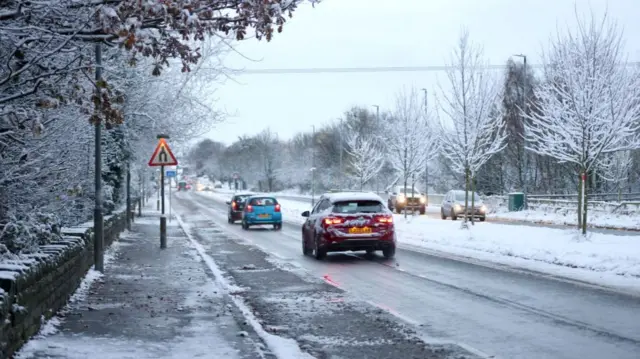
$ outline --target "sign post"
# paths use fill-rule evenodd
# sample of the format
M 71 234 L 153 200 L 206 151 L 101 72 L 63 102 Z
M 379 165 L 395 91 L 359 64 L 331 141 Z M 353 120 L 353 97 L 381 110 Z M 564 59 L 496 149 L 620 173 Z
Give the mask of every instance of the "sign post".
M 164 194 L 165 184 L 165 166 L 176 166 L 178 163 L 167 142 L 165 141 L 168 136 L 162 135 L 158 135 L 159 142 L 148 164 L 150 166 L 160 166 L 160 188 L 161 206 L 160 229 L 160 248 L 164 250 L 167 246 L 166 220 L 165 211 L 165 198 Z
M 172 178 L 175 178 L 176 176 L 176 171 L 172 171 L 168 170 L 167 172 L 166 170 L 166 177 L 169 178 L 169 222 L 171 222 L 171 218 L 172 214 L 171 215 L 172 205 L 171 207 L 172 199 Z

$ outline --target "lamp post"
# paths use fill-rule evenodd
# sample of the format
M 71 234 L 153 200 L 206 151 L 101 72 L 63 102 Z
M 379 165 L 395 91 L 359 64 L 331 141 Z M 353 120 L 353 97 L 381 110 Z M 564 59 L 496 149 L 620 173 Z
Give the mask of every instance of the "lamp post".
M 425 197 L 428 202 L 428 195 L 429 179 L 428 164 L 428 160 L 429 152 L 424 155 L 428 157 L 425 160 Z M 420 89 L 424 92 L 424 102 L 425 124 L 428 125 L 428 94 L 428 90 L 425 88 Z
M 523 85 L 522 108 L 522 115 L 521 120 L 524 129 L 525 123 L 525 118 L 527 99 L 527 56 L 523 54 L 515 54 L 514 56 L 523 58 Z M 527 191 L 528 177 L 527 161 L 526 150 L 526 139 L 523 135 L 522 158 L 524 170 L 523 188 L 524 198 L 524 210 L 528 209 Z
M 94 176 L 95 197 L 94 216 L 94 265 L 96 270 L 102 273 L 104 272 L 104 254 L 103 250 L 104 228 L 102 205 L 102 182 L 101 178 L 102 172 L 101 143 L 101 121 L 96 121 L 95 125 L 94 142 L 95 159 Z M 95 53 L 96 69 L 95 73 L 96 87 L 96 92 L 98 100 L 98 106 L 101 106 L 100 99 L 102 98 L 101 94 L 102 70 L 102 52 L 101 43 L 95 44 Z
M 311 185 L 312 195 L 312 201 L 311 203 L 313 207 L 315 204 L 315 151 L 315 125 L 312 125 L 312 166 L 311 170 L 312 174 L 312 181 Z
M 376 108 L 376 126 L 380 126 L 379 113 L 379 105 L 371 105 Z M 379 194 L 379 176 L 380 175 L 376 174 L 376 181 L 375 179 L 376 185 L 376 194 Z

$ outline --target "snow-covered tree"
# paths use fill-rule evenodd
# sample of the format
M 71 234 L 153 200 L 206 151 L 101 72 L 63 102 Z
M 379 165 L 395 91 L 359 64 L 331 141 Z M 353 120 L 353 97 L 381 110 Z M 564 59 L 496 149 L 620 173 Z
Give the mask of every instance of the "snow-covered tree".
M 414 185 L 424 171 L 428 161 L 434 158 L 437 152 L 438 145 L 435 132 L 423 107 L 417 90 L 413 88 L 409 91 L 405 90 L 398 94 L 394 111 L 385 122 L 385 144 L 388 163 L 394 168 L 398 178 L 402 180 L 405 189 L 410 185 Z
M 347 147 L 346 151 L 349 157 L 347 172 L 359 185 L 361 191 L 365 184 L 377 175 L 384 164 L 385 154 L 384 149 L 378 138 L 371 136 L 364 136 L 357 133 L 351 133 L 347 139 Z
M 483 50 L 469 41 L 469 33 L 465 30 L 460 38 L 457 48 L 453 52 L 450 69 L 446 70 L 450 89 L 445 89 L 440 85 L 440 94 L 436 99 L 439 115 L 439 135 L 442 146 L 442 153 L 450 161 L 452 169 L 457 173 L 465 176 L 465 209 L 469 206 L 469 192 L 474 178 L 478 171 L 490 158 L 504 149 L 506 136 L 504 120 L 498 111 L 499 92 L 496 81 L 486 69 L 486 64 L 482 61 Z M 476 196 L 471 196 L 471 206 L 474 206 L 473 200 Z M 465 216 L 464 226 L 466 226 L 467 216 Z
M 592 16 L 587 22 L 578 18 L 579 26 L 577 31 L 568 30 L 564 33 L 558 33 L 545 57 L 545 80 L 535 93 L 538 98 L 537 111 L 529 115 L 532 123 L 526 129 L 528 149 L 536 153 L 552 157 L 561 162 L 574 164 L 577 177 L 582 174 L 589 176 L 598 168 L 605 172 L 611 172 L 606 167 L 615 163 L 609 155 L 622 151 L 639 148 L 640 88 L 636 69 L 624 66 L 626 58 L 623 52 L 622 33 L 615 22 L 605 16 L 600 22 Z M 586 236 L 587 220 L 587 198 L 580 196 L 578 213 L 582 234 Z M 579 193 L 587 193 L 588 180 L 583 188 L 579 188 Z

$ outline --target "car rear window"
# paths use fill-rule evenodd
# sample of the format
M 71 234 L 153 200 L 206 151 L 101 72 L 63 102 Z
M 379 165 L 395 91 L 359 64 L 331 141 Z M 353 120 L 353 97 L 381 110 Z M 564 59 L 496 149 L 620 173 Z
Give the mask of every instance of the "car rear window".
M 277 204 L 278 202 L 273 198 L 253 198 L 251 201 L 251 205 L 256 206 L 273 206 Z
M 372 200 L 355 200 L 351 201 L 342 201 L 334 203 L 332 213 L 343 213 L 347 214 L 352 213 L 376 213 L 383 212 L 384 208 L 381 202 Z
M 235 201 L 239 203 L 243 203 L 247 200 L 246 199 L 250 197 L 250 195 L 240 195 L 242 196 L 237 196 L 235 197 Z

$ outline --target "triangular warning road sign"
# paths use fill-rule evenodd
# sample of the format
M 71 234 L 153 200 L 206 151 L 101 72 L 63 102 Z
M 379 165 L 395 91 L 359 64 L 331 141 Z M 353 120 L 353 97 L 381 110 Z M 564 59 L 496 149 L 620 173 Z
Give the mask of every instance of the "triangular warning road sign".
M 175 166 L 179 164 L 176 158 L 169 147 L 165 139 L 161 138 L 148 164 L 150 166 Z

